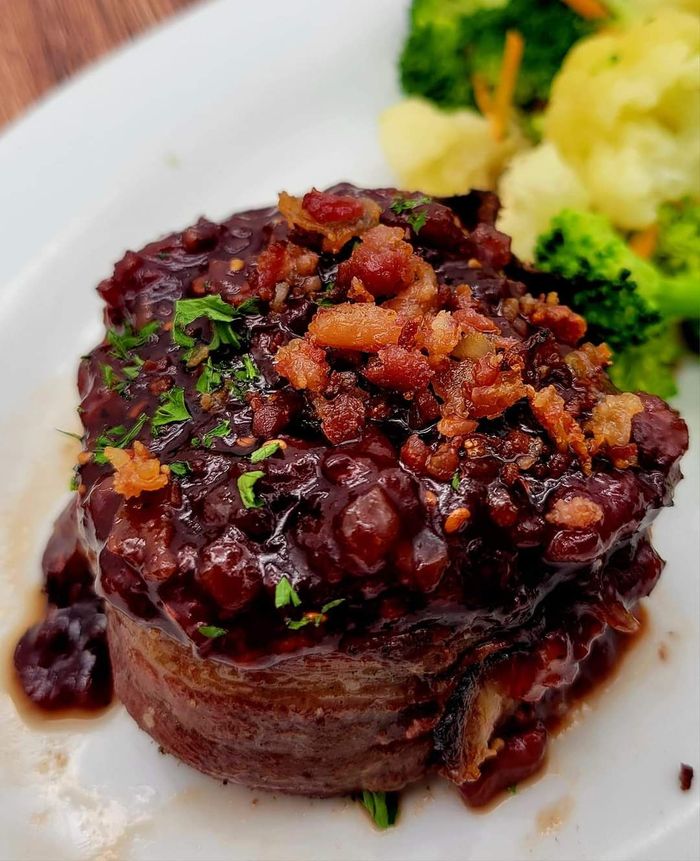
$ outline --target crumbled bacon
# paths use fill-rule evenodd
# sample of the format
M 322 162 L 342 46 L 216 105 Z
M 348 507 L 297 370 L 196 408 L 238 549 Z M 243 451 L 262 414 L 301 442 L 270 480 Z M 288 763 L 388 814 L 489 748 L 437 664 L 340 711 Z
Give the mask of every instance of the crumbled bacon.
M 583 431 L 571 414 L 567 411 L 565 402 L 553 386 L 549 385 L 538 391 L 530 389 L 529 394 L 532 410 L 535 417 L 545 430 L 561 452 L 571 449 L 577 456 L 585 473 L 591 471 L 591 459 L 586 442 Z
M 316 192 L 311 192 L 301 199 L 282 192 L 279 196 L 279 209 L 291 228 L 297 228 L 322 237 L 322 248 L 324 252 L 337 253 L 353 237 L 360 236 L 366 231 L 378 224 L 381 208 L 369 198 L 356 198 L 357 203 L 361 205 L 361 210 L 350 204 L 348 197 Z
M 520 302 L 521 313 L 534 325 L 550 329 L 556 338 L 563 343 L 574 346 L 585 335 L 587 327 L 585 319 L 567 306 L 559 304 L 557 293 L 550 292 L 546 297 L 542 296 L 536 299 L 529 294 L 521 297 Z
M 169 467 L 161 465 L 158 459 L 152 456 L 147 448 L 140 441 L 135 441 L 132 449 L 121 449 L 109 446 L 104 448 L 104 455 L 115 469 L 114 480 L 114 490 L 127 499 L 139 496 L 143 492 L 159 490 L 167 485 L 169 480 Z
M 361 280 L 357 277 L 353 277 L 347 295 L 348 300 L 355 302 L 365 302 L 374 303 L 375 298 L 364 286 Z
M 272 242 L 257 258 L 255 271 L 251 279 L 251 283 L 258 295 L 267 302 L 275 298 L 275 286 L 283 282 L 289 285 L 298 285 L 316 275 L 318 264 L 318 255 L 308 249 L 290 242 Z
M 426 465 L 426 470 L 428 474 L 437 479 L 445 481 L 450 479 L 459 465 L 459 457 L 455 441 L 440 444 L 429 456 Z
M 401 458 L 405 465 L 419 474 L 423 474 L 427 472 L 427 462 L 431 453 L 430 449 L 424 441 L 417 435 L 413 434 L 407 438 L 401 449 Z
M 477 304 L 472 295 L 471 287 L 465 283 L 456 287 L 454 293 L 457 309 L 453 315 L 463 328 L 464 332 L 475 331 L 493 334 L 500 334 L 500 329 L 494 322 L 477 310 Z
M 403 392 L 409 392 L 425 388 L 433 375 L 433 371 L 425 357 L 416 350 L 409 350 L 399 346 L 392 345 L 379 350 L 377 356 L 370 359 L 364 371 L 365 377 L 371 382 L 381 387 Z
M 586 379 L 612 363 L 612 352 L 605 342 L 598 345 L 587 342 L 577 349 L 570 352 L 564 359 L 578 379 Z
M 396 295 L 409 286 L 415 278 L 417 265 L 421 260 L 414 253 L 412 245 L 404 240 L 404 229 L 378 225 L 365 233 L 348 260 L 340 264 L 338 271 L 338 284 L 343 285 L 350 284 L 354 278 L 359 279 L 365 289 L 378 298 Z
M 428 264 L 420 260 L 415 265 L 415 277 L 412 283 L 396 296 L 385 303 L 386 307 L 394 310 L 405 320 L 421 318 L 426 314 L 439 310 L 439 294 L 437 280 L 434 269 Z
M 274 392 L 266 396 L 255 394 L 250 398 L 250 403 L 253 413 L 253 417 L 251 429 L 253 434 L 256 438 L 267 439 L 277 435 L 287 426 L 293 415 L 295 406 L 288 394 L 284 392 Z
M 439 361 L 453 352 L 459 343 L 461 332 L 460 327 L 449 311 L 443 310 L 434 315 L 426 315 L 421 324 L 416 334 L 416 345 L 426 350 L 432 360 Z
M 304 339 L 294 339 L 277 351 L 274 361 L 275 367 L 279 374 L 287 378 L 295 389 L 307 389 L 313 392 L 320 392 L 327 385 L 330 370 L 325 351 Z
M 316 345 L 340 349 L 376 352 L 382 347 L 397 344 L 401 333 L 402 325 L 396 312 L 384 306 L 345 303 L 328 308 L 320 309 L 308 327 L 308 334 Z
M 360 395 L 347 392 L 343 392 L 336 397 L 329 401 L 319 395 L 313 400 L 314 406 L 321 421 L 322 430 L 331 443 L 335 445 L 358 438 L 366 424 L 366 414 L 365 405 Z
M 603 520 L 603 510 L 597 503 L 587 497 L 578 495 L 565 499 L 557 499 L 545 518 L 549 523 L 570 528 L 587 528 Z
M 603 448 L 623 447 L 629 445 L 631 434 L 633 417 L 644 409 L 641 399 L 636 395 L 629 392 L 616 395 L 607 395 L 594 407 L 590 420 L 586 426 L 586 430 L 592 435 L 591 446 L 591 451 L 594 455 Z

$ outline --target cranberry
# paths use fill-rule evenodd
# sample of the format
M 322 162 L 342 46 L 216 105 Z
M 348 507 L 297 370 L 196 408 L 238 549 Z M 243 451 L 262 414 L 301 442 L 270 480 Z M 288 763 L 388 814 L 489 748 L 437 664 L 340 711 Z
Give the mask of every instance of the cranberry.
M 111 700 L 112 688 L 111 670 L 106 639 L 106 617 L 97 602 L 83 602 L 64 609 L 53 609 L 42 622 L 29 629 L 19 641 L 14 654 L 14 664 L 24 690 L 33 702 L 45 709 L 56 709 L 73 706 L 87 708 L 96 708 L 107 704 Z
M 262 589 L 262 579 L 256 555 L 247 545 L 244 535 L 236 530 L 231 530 L 227 535 L 208 545 L 202 552 L 197 578 L 203 587 L 226 612 L 234 612 L 249 603 Z
M 340 537 L 347 550 L 355 557 L 360 560 L 368 571 L 375 570 L 384 559 L 397 537 L 400 529 L 399 517 L 380 488 L 376 486 L 369 491 L 351 502 L 343 512 L 340 523 Z

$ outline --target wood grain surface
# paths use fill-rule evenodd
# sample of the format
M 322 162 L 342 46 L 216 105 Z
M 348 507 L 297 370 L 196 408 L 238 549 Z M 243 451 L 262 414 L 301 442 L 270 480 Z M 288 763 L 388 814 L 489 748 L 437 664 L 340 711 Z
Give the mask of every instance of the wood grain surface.
M 175 12 L 199 0 L 0 0 L 0 126 L 13 118 L 50 88 L 93 60 Z

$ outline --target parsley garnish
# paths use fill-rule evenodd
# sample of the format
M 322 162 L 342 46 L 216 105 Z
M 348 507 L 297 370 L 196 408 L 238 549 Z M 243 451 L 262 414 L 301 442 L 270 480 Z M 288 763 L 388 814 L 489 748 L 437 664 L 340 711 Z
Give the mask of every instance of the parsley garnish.
M 258 508 L 262 506 L 262 501 L 255 496 L 254 486 L 257 481 L 264 476 L 264 472 L 260 471 L 250 471 L 240 475 L 237 480 L 237 486 L 242 501 L 245 508 Z
M 509 794 L 514 795 L 517 793 L 517 784 L 512 784 L 507 787 L 507 792 L 508 790 Z
M 241 314 L 248 315 L 260 313 L 260 301 L 256 296 L 243 301 L 242 303 L 236 306 L 236 311 Z
M 199 633 L 208 638 L 213 639 L 221 637 L 227 634 L 227 630 L 218 626 L 208 625 L 202 625 L 197 628 Z
M 241 377 L 238 373 L 236 374 L 237 378 L 247 380 L 253 380 L 259 377 L 260 373 L 250 354 L 243 354 L 242 359 L 244 368 L 242 372 L 243 376 Z
M 460 488 L 461 479 L 459 471 L 455 471 L 452 477 L 451 482 L 451 487 L 457 492 Z
M 321 609 L 321 613 L 327 613 L 331 609 L 345 602 L 346 598 L 341 598 L 339 599 L 335 599 L 323 605 Z
M 83 436 L 79 434 L 74 432 L 65 431 L 59 428 L 55 428 L 57 432 L 65 436 L 69 437 L 82 443 Z
M 208 358 L 197 381 L 196 388 L 200 393 L 210 393 L 221 386 L 222 380 L 222 376 L 219 370 L 217 370 L 211 362 Z
M 208 346 L 210 350 L 216 350 L 224 343 L 237 349 L 241 347 L 240 340 L 230 325 L 237 314 L 236 309 L 227 303 L 218 295 L 211 295 L 198 299 L 176 300 L 172 334 L 173 341 L 180 346 L 192 349 L 196 344 L 196 340 L 185 332 L 185 327 L 198 319 L 205 318 L 211 321 L 213 329 L 213 337 L 211 342 Z
M 250 461 L 253 463 L 257 463 L 269 457 L 275 453 L 281 448 L 281 444 L 279 440 L 273 440 L 265 444 L 250 454 Z
M 112 348 L 111 353 L 116 357 L 125 361 L 130 358 L 130 351 L 145 344 L 158 330 L 160 326 L 159 321 L 152 321 L 137 332 L 127 324 L 124 329 L 124 332 L 120 333 L 113 329 L 107 330 L 106 339 Z
M 184 399 L 184 388 L 175 386 L 169 390 L 162 394 L 160 398 L 161 402 L 151 421 L 151 425 L 153 430 L 169 424 L 182 422 L 191 418 Z
M 405 219 L 417 235 L 426 223 L 427 215 L 425 211 L 419 212 L 413 212 L 417 207 L 426 205 L 432 202 L 429 197 L 424 196 L 417 198 L 398 198 L 391 204 L 391 210 L 397 214 L 410 213 Z
M 69 491 L 74 492 L 78 490 L 80 485 L 80 477 L 78 472 L 74 471 L 69 484 Z
M 144 360 L 137 356 L 132 357 L 133 364 L 131 365 L 124 366 L 122 370 L 126 378 L 131 381 L 135 380 L 138 376 L 144 363 Z
M 377 826 L 383 830 L 395 824 L 398 811 L 398 793 L 373 792 L 364 790 L 361 795 L 360 801 L 369 813 Z
M 188 462 L 171 462 L 168 466 L 171 472 L 175 475 L 179 477 L 184 477 L 191 472 Z
M 105 447 L 126 448 L 136 438 L 148 420 L 147 414 L 142 413 L 137 419 L 134 425 L 129 429 L 122 425 L 115 426 L 108 429 L 97 438 L 94 454 L 94 461 L 99 464 L 106 464 L 108 461 L 104 453 Z
M 301 619 L 297 620 L 286 619 L 286 625 L 292 630 L 297 630 L 305 626 L 313 623 L 317 627 L 327 621 L 327 612 L 331 609 L 343 603 L 346 599 L 342 598 L 333 600 L 323 605 L 320 611 L 310 611 L 305 613 Z
M 230 423 L 228 419 L 222 421 L 209 431 L 204 434 L 201 439 L 195 437 L 191 440 L 193 445 L 201 445 L 206 448 L 211 448 L 215 438 L 222 438 L 228 436 L 231 432 Z
M 281 608 L 290 605 L 297 607 L 301 605 L 301 600 L 287 577 L 283 576 L 276 585 L 275 592 L 275 608 Z

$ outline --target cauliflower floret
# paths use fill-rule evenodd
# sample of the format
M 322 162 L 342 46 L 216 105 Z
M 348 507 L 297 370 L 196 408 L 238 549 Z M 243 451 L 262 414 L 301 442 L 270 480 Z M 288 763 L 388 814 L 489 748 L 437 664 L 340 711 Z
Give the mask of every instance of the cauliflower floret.
M 498 189 L 502 204 L 497 224 L 498 229 L 512 236 L 512 249 L 522 260 L 533 261 L 536 239 L 548 229 L 552 219 L 563 209 L 586 210 L 591 202 L 588 193 L 575 171 L 564 161 L 553 144 L 546 142 L 528 151 L 515 156 L 501 178 Z
M 442 111 L 421 98 L 408 98 L 386 110 L 380 119 L 380 140 L 389 164 L 403 187 L 419 189 L 429 194 L 441 196 L 467 192 L 470 188 L 493 189 L 505 162 L 517 148 L 517 143 L 512 137 L 500 142 L 494 140 L 489 121 L 472 110 Z
M 700 147 L 696 146 L 700 132 L 700 27 L 695 16 L 665 9 L 652 18 L 635 21 L 626 30 L 606 31 L 584 40 L 572 49 L 553 85 L 551 100 L 545 118 L 545 134 L 574 168 L 590 194 L 592 206 L 610 217 L 615 224 L 626 229 L 641 229 L 653 223 L 660 203 L 696 193 L 700 180 Z

